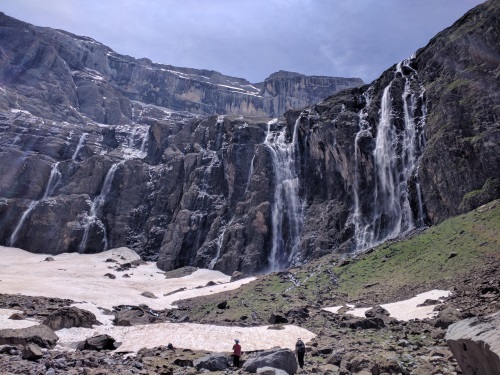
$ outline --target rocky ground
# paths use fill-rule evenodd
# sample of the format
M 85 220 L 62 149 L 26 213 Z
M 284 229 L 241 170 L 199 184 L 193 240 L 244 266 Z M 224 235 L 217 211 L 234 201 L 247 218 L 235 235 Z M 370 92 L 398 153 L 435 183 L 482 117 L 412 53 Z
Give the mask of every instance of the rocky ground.
M 438 306 L 439 316 L 435 319 L 400 321 L 376 313 L 370 318 L 357 318 L 343 314 L 333 314 L 320 309 L 320 302 L 305 305 L 300 298 L 290 299 L 289 311 L 268 313 L 273 310 L 273 295 L 261 294 L 261 306 L 268 306 L 260 311 L 248 311 L 253 321 L 248 323 L 231 313 L 231 305 L 240 302 L 238 295 L 245 294 L 237 290 L 215 296 L 197 298 L 182 302 L 177 313 L 189 316 L 191 322 L 231 325 L 251 325 L 276 323 L 270 327 L 279 330 L 281 324 L 292 323 L 300 325 L 316 333 L 317 337 L 307 344 L 306 364 L 303 373 L 337 374 L 409 374 L 416 375 L 439 374 L 461 374 L 460 369 L 447 346 L 444 338 L 447 326 L 453 322 L 472 316 L 481 316 L 500 310 L 500 256 L 487 259 L 483 267 L 471 269 L 466 278 L 462 277 L 447 281 L 454 292 Z M 193 367 L 193 361 L 210 353 L 179 348 L 171 350 L 165 346 L 152 349 L 142 349 L 137 355 L 128 357 L 108 350 L 98 351 L 89 350 L 69 351 L 58 349 L 44 350 L 42 357 L 35 361 L 24 359 L 22 348 L 14 345 L 0 346 L 0 362 L 3 374 L 196 374 L 210 371 Z M 0 298 L 0 308 L 18 309 L 21 315 L 43 319 L 52 312 L 70 304 L 70 300 L 2 294 Z M 196 317 L 200 306 L 207 303 L 206 298 L 215 298 L 219 306 L 215 314 L 205 318 Z M 270 276 L 263 276 L 245 288 L 260 290 Z M 154 312 L 162 320 L 172 319 L 173 311 Z M 358 305 L 386 302 L 380 296 L 378 300 L 371 299 L 359 300 Z M 212 371 L 212 373 L 246 373 L 242 370 L 229 368 L 223 371 Z M 373 285 L 372 294 L 383 295 L 383 287 Z M 284 272 L 277 276 L 287 281 L 291 274 Z M 148 320 L 140 319 L 137 323 L 145 324 Z M 245 353 L 243 359 L 250 357 L 252 353 Z M 142 306 L 142 311 L 149 311 Z M 119 307 L 114 313 L 119 314 Z

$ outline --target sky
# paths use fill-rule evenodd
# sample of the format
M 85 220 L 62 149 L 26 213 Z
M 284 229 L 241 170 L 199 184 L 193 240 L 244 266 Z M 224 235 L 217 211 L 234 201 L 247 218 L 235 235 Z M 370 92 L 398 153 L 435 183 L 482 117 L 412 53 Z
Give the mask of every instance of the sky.
M 244 78 L 253 83 L 261 82 L 272 73 L 281 70 L 293 71 L 309 75 L 321 75 L 343 77 L 358 77 L 369 83 L 394 64 L 410 56 L 418 49 L 425 46 L 436 33 L 451 25 L 483 0 L 43 0 L 0 0 L 0 12 L 32 24 L 66 30 L 78 35 L 89 36 L 111 48 L 118 53 L 138 58 L 146 57 L 158 63 L 184 67 L 215 70 L 227 75 Z

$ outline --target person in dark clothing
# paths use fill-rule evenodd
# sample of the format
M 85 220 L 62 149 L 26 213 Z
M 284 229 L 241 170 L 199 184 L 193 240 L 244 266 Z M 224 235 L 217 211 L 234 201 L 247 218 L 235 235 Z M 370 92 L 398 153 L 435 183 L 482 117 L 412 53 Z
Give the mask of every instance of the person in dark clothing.
M 304 358 L 305 352 L 306 350 L 305 345 L 301 339 L 299 338 L 296 343 L 295 349 L 296 347 L 296 353 L 298 360 L 299 365 L 301 369 L 303 369 L 304 363 Z
M 232 353 L 233 359 L 233 366 L 237 368 L 241 367 L 240 366 L 240 362 L 239 364 L 241 353 L 241 347 L 238 339 L 234 339 L 235 343 L 233 346 L 233 355 Z

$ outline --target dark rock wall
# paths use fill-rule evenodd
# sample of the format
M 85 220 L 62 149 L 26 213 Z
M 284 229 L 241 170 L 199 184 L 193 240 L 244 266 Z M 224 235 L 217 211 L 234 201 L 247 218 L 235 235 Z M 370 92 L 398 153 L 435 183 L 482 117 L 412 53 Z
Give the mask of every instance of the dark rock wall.
M 411 58 L 387 70 L 373 84 L 344 90 L 302 110 L 289 110 L 281 120 L 246 116 L 276 111 L 299 103 L 305 92 L 311 97 L 328 95 L 322 90 L 329 83 L 322 77 L 309 77 L 281 71 L 253 88 L 248 82 L 209 71 L 176 68 L 118 55 L 95 41 L 54 30 L 29 27 L 7 17 L 2 15 L 0 68 L 3 89 L 0 104 L 0 244 L 17 246 L 30 251 L 56 254 L 68 251 L 95 252 L 118 246 L 129 246 L 167 270 L 188 265 L 214 268 L 229 273 L 235 270 L 250 272 L 270 270 L 272 251 L 284 252 L 280 259 L 290 258 L 289 266 L 331 252 L 345 252 L 363 248 L 423 224 L 432 224 L 500 197 L 499 96 L 499 2 L 486 2 L 434 38 Z M 270 141 L 294 152 L 293 177 L 297 179 L 301 229 L 297 248 L 291 238 L 282 238 L 283 247 L 276 249 L 276 219 L 287 232 L 292 222 L 282 214 L 289 208 L 277 207 L 278 171 Z M 384 168 L 376 154 L 377 148 L 385 147 L 392 142 L 390 167 Z M 245 115 L 197 117 L 191 113 L 241 113 Z M 393 190 L 383 189 L 386 179 L 394 179 Z M 214 90 L 213 85 L 226 85 L 230 77 L 233 87 Z M 260 95 L 269 99 L 267 103 L 255 101 Z M 386 142 L 381 145 L 383 131 L 388 133 Z M 335 82 L 337 90 L 345 83 Z M 22 48 L 27 54 L 14 53 Z

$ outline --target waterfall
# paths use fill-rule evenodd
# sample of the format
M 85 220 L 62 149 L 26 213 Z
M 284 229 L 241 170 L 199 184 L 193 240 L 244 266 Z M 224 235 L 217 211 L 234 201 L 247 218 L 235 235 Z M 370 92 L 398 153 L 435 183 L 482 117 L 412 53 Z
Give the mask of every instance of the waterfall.
M 49 197 L 61 179 L 62 176 L 58 168 L 59 162 L 56 162 L 52 167 L 50 176 L 42 199 L 45 199 Z
M 29 206 L 27 210 L 25 210 L 21 217 L 21 218 L 15 228 L 9 240 L 8 246 L 14 246 L 14 245 L 17 240 L 18 234 L 29 215 L 34 208 L 39 202 L 40 201 L 32 201 Z
M 23 213 L 20 219 L 10 237 L 8 244 L 9 246 L 13 246 L 17 240 L 20 231 L 31 212 L 37 205 L 40 201 L 40 200 L 36 200 L 31 202 L 29 206 Z M 61 174 L 58 169 L 59 162 L 57 162 L 52 166 L 51 171 L 44 194 L 42 200 L 43 200 L 49 197 L 59 182 L 61 178 Z
M 245 190 L 244 194 L 246 194 L 247 193 L 251 182 L 251 178 L 253 174 L 254 166 L 255 155 L 255 151 L 254 150 L 254 154 L 251 161 L 250 166 L 249 172 L 248 176 Z
M 137 127 L 134 126 L 131 131 L 127 140 L 128 147 L 133 148 L 134 146 L 135 137 L 137 132 Z
M 272 248 L 268 259 L 269 267 L 271 271 L 282 269 L 290 265 L 294 259 L 299 247 L 299 237 L 303 219 L 302 214 L 302 205 L 298 195 L 299 189 L 299 183 L 296 168 L 296 156 L 297 128 L 300 122 L 300 116 L 294 124 L 292 139 L 287 138 L 286 126 L 276 130 L 271 130 L 271 125 L 275 124 L 269 121 L 267 135 L 264 144 L 268 147 L 271 152 L 275 180 L 274 202 L 272 206 Z
M 72 161 L 75 161 L 81 149 L 86 138 L 88 134 L 89 133 L 82 133 L 79 140 L 77 147 L 72 157 Z
M 365 119 L 367 108 L 371 104 L 368 99 L 366 106 L 359 114 L 359 129 L 355 142 L 355 175 L 353 187 L 354 205 L 354 212 L 353 219 L 355 231 L 356 250 L 363 250 L 377 245 L 415 227 L 423 224 L 424 213 L 421 196 L 419 181 L 415 181 L 416 198 L 418 207 L 416 207 L 417 217 L 414 217 L 410 201 L 409 181 L 415 174 L 419 159 L 422 153 L 425 142 L 424 128 L 425 118 L 424 89 L 417 81 L 418 74 L 410 65 L 411 59 L 407 59 L 397 65 L 394 78 L 384 89 L 381 101 L 380 116 L 376 129 L 375 148 L 372 155 L 374 170 L 374 185 L 372 191 L 361 191 L 359 184 L 359 152 L 358 141 L 363 134 L 372 130 Z M 404 128 L 396 126 L 396 118 L 392 95 L 394 81 L 404 78 L 404 89 L 402 95 Z M 367 205 L 361 205 L 359 199 L 362 192 L 369 201 Z
M 149 126 L 148 128 L 141 144 L 141 148 L 140 149 L 141 153 L 143 153 L 145 152 L 145 148 L 149 140 Z
M 99 215 L 100 215 L 107 196 L 111 190 L 113 178 L 118 167 L 122 162 L 116 163 L 111 166 L 107 173 L 100 193 L 93 201 L 90 210 L 89 214 L 86 219 L 84 230 L 84 234 L 81 242 L 79 246 L 79 252 L 84 254 L 87 244 L 90 228 L 94 224 L 98 225 L 103 231 L 103 250 L 107 250 L 108 246 L 107 234 L 105 226 L 99 219 Z

